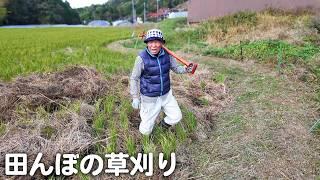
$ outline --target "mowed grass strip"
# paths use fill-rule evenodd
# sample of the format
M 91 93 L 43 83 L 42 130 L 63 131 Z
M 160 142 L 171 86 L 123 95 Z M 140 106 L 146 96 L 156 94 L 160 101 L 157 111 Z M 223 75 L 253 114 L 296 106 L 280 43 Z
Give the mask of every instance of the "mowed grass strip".
M 0 79 L 7 81 L 16 76 L 29 74 L 32 72 L 47 72 L 60 70 L 69 65 L 85 65 L 94 67 L 104 74 L 112 74 L 118 72 L 127 71 L 131 69 L 133 62 L 129 60 L 134 59 L 134 54 L 122 54 L 118 52 L 113 52 L 105 48 L 107 44 L 113 41 L 129 38 L 132 32 L 132 29 L 126 28 L 39 28 L 33 29 L 0 29 Z

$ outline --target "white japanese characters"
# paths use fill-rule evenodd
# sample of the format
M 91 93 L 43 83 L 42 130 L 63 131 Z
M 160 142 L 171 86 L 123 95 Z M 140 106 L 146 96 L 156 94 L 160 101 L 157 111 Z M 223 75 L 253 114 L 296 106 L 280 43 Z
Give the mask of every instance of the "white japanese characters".
M 77 154 L 57 154 L 55 158 L 55 166 L 50 166 L 46 168 L 44 163 L 41 163 L 42 153 L 38 153 L 28 174 L 28 166 L 27 165 L 28 159 L 27 154 L 14 153 L 10 154 L 6 154 L 5 159 L 5 174 L 8 176 L 25 176 L 29 174 L 30 176 L 34 176 L 38 169 L 42 175 L 46 176 L 54 174 L 57 175 L 72 176 L 70 175 L 77 174 L 80 170 L 82 174 L 87 174 L 91 173 L 94 177 L 98 175 L 103 171 L 104 165 L 104 159 L 97 155 L 91 154 L 84 157 L 80 160 L 79 155 Z M 130 173 L 131 176 L 135 175 L 138 171 L 145 174 L 147 176 L 153 176 L 153 153 L 146 154 L 138 153 L 137 157 L 131 156 L 129 159 L 129 154 L 120 153 L 118 154 L 112 153 L 104 155 L 107 159 L 107 166 L 104 172 L 108 174 L 112 174 L 116 176 L 123 174 Z M 169 169 L 163 173 L 164 176 L 168 176 L 172 174 L 175 169 L 176 165 L 176 160 L 175 153 L 171 153 L 171 160 L 169 161 L 164 159 L 163 153 L 159 153 L 159 168 L 162 170 L 166 168 L 169 162 L 171 163 Z M 133 164 L 134 166 L 132 170 L 127 169 L 127 160 L 130 159 Z M 75 167 L 79 159 L 80 161 L 80 168 L 78 169 Z M 94 163 L 98 165 L 94 166 Z

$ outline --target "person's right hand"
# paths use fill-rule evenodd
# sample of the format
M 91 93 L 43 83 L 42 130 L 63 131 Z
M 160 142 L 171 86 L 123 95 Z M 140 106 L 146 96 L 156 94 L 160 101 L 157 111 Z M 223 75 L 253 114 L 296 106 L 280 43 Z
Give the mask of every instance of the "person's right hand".
M 192 62 L 190 65 L 186 67 L 186 72 L 188 73 L 192 73 L 193 68 L 194 64 Z
M 140 100 L 138 98 L 134 98 L 132 102 L 132 107 L 135 109 L 139 109 L 140 107 Z

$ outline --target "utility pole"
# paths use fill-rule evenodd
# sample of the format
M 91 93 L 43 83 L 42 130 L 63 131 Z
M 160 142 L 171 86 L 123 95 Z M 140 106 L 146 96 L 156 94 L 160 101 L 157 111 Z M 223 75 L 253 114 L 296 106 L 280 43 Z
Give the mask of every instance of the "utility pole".
M 159 13 L 158 15 L 159 11 L 159 0 L 155 0 L 157 1 L 157 23 L 159 20 Z
M 146 20 L 146 2 L 144 0 L 144 21 L 143 21 L 145 24 Z
M 136 24 L 136 17 L 135 4 L 134 0 L 132 0 L 132 20 L 133 24 Z

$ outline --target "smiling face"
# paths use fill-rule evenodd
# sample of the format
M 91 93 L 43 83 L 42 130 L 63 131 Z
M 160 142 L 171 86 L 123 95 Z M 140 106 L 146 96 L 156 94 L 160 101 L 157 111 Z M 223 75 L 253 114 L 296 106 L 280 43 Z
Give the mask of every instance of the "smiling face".
M 147 42 L 147 46 L 149 51 L 154 55 L 157 55 L 161 49 L 163 43 L 161 41 L 157 40 L 154 40 Z

